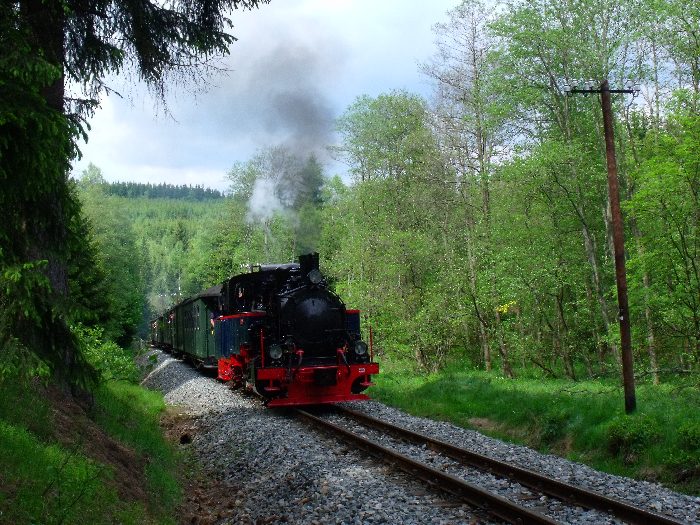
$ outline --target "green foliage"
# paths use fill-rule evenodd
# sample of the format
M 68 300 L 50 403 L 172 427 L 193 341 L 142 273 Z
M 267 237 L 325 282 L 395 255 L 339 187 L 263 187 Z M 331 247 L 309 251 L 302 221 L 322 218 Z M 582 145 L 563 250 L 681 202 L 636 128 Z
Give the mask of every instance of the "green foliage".
M 86 420 L 67 418 L 56 421 L 55 416 L 62 408 L 51 406 L 49 400 L 54 396 L 37 381 L 30 382 L 15 378 L 0 380 L 0 484 L 3 488 L 0 498 L 0 523 L 132 524 L 155 523 L 171 524 L 180 496 L 177 474 L 179 460 L 161 434 L 159 418 L 164 406 L 161 395 L 121 381 L 112 381 L 102 384 L 96 391 L 92 408 L 94 417 L 103 429 L 120 440 L 123 446 L 133 449 L 146 467 L 144 492 L 149 494 L 149 502 L 121 501 L 115 486 L 113 469 L 89 456 L 106 445 L 102 432 L 93 430 L 74 442 L 69 435 L 80 432 L 80 425 L 93 425 Z M 134 483 L 136 477 L 127 481 Z
M 80 351 L 87 361 L 100 375 L 102 381 L 119 380 L 135 382 L 138 378 L 139 373 L 134 360 L 134 355 L 130 352 L 119 347 L 116 343 L 104 339 L 104 330 L 98 327 L 92 328 L 78 325 L 71 328 L 77 337 Z
M 425 101 L 400 91 L 375 98 L 360 97 L 338 122 L 344 141 L 341 151 L 350 163 L 357 182 L 353 187 L 339 191 L 323 210 L 324 229 L 320 252 L 328 262 L 325 268 L 335 279 L 337 291 L 353 306 L 361 308 L 374 327 L 379 352 L 391 349 L 413 352 L 425 368 L 437 367 L 456 339 L 449 327 L 437 319 L 444 320 L 444 312 L 454 307 L 454 294 L 440 267 L 435 264 L 434 242 L 442 246 L 448 235 L 445 217 L 437 216 L 453 198 L 446 189 L 431 184 L 427 177 L 439 178 L 446 172 L 439 159 L 436 139 L 429 127 Z M 433 344 L 435 332 L 443 330 L 444 338 Z
M 54 419 L 54 411 L 47 401 L 46 391 L 39 385 L 14 381 L 0 381 L 0 483 L 4 487 L 0 499 L 0 523 L 15 523 L 77 524 L 86 523 L 104 524 L 121 523 L 171 523 L 168 517 L 175 504 L 164 499 L 148 511 L 140 502 L 121 501 L 112 482 L 113 473 L 110 467 L 99 463 L 89 457 L 81 442 L 65 445 L 55 441 L 57 431 Z M 130 427 L 138 435 L 144 426 L 157 427 L 157 417 L 152 415 L 146 421 L 132 416 Z M 163 470 L 173 484 L 175 470 L 170 462 L 169 470 Z M 153 483 L 153 500 L 159 502 L 160 493 Z M 144 457 L 149 457 L 149 449 L 144 449 Z M 161 439 L 160 448 L 168 447 Z M 100 432 L 85 440 L 96 438 Z M 60 427 L 65 431 L 76 430 Z M 162 514 L 155 512 L 160 507 Z
M 668 337 L 684 339 L 691 342 L 691 354 L 698 358 L 697 350 L 700 346 L 700 275 L 697 270 L 697 256 L 700 245 L 700 232 L 696 219 L 700 206 L 698 198 L 700 187 L 700 117 L 680 114 L 669 116 L 668 130 L 659 134 L 650 134 L 647 138 L 649 145 L 648 156 L 635 174 L 636 192 L 627 207 L 643 227 L 640 242 L 641 248 L 632 261 L 634 293 L 638 297 L 646 292 L 648 303 L 655 313 L 656 321 L 664 326 Z M 645 273 L 649 277 L 646 289 L 642 278 Z
M 661 435 L 660 426 L 657 420 L 654 417 L 634 415 L 633 416 L 625 415 L 614 419 L 607 425 L 606 432 L 608 448 L 612 454 L 627 458 L 632 455 L 638 454 L 651 443 Z
M 79 184 L 88 215 L 93 218 L 94 235 L 103 247 L 100 263 L 111 276 L 104 297 L 110 299 L 109 311 L 113 312 L 105 324 L 107 337 L 117 337 L 121 333 L 126 335 L 117 341 L 126 346 L 138 326 L 141 334 L 145 336 L 146 322 L 180 299 L 217 283 L 212 274 L 214 244 L 218 235 L 227 230 L 222 218 L 227 205 L 224 199 L 205 203 L 168 199 L 126 198 L 107 195 L 98 187 L 87 185 Z
M 129 198 L 145 197 L 149 199 L 163 198 L 174 199 L 179 199 L 189 201 L 209 201 L 223 198 L 221 192 L 198 185 L 193 186 L 189 185 L 175 185 L 163 183 L 157 185 L 149 183 L 146 184 L 133 182 L 118 182 L 114 183 L 106 183 L 102 190 L 108 195 L 112 195 Z
M 4 342 L 0 349 L 0 382 L 9 381 L 25 382 L 34 379 L 47 379 L 50 375 L 50 370 L 46 363 L 39 358 L 35 353 L 30 351 L 25 347 L 17 339 L 12 339 Z
M 179 502 L 182 495 L 177 476 L 178 460 L 175 452 L 164 438 L 159 424 L 160 416 L 166 407 L 161 394 L 123 381 L 117 381 L 102 386 L 96 393 L 94 415 L 95 419 L 109 434 L 130 446 L 146 463 L 145 471 L 149 490 L 150 499 L 153 509 L 164 516 L 168 516 Z
M 383 178 L 394 178 L 409 177 L 431 163 L 430 155 L 433 150 L 429 147 L 433 141 L 425 122 L 425 103 L 421 98 L 406 92 L 397 91 L 389 94 L 382 94 L 375 98 L 364 96 L 358 98 L 338 120 L 337 127 L 343 137 L 343 145 L 336 150 L 346 159 L 354 176 L 361 181 Z
M 61 312 L 61 304 L 56 305 L 51 302 L 51 288 L 43 269 L 46 265 L 46 260 L 35 263 L 27 263 L 5 266 L 0 277 L 0 303 L 4 315 L 0 321 L 0 359 L 2 370 L 2 376 L 25 380 L 34 376 L 47 377 L 50 373 L 57 377 L 88 387 L 94 378 L 93 373 L 80 354 L 75 354 L 75 339 L 66 325 Z M 67 362 L 71 364 L 70 370 Z
M 566 410 L 562 410 L 558 411 L 553 411 L 544 415 L 541 421 L 536 424 L 540 429 L 540 434 L 539 438 L 541 445 L 550 446 L 555 444 L 566 435 L 566 428 L 571 418 L 571 414 Z
M 700 455 L 700 423 L 692 421 L 690 422 L 685 422 L 678 428 L 679 442 L 680 446 L 687 451 L 694 452 Z
M 677 482 L 687 483 L 695 488 L 696 491 L 700 491 L 699 477 L 700 471 L 700 423 L 696 421 L 687 421 L 682 423 L 678 430 L 678 447 L 670 451 L 664 459 L 675 468 L 676 472 L 675 478 Z
M 91 297 L 94 302 L 98 297 L 102 303 L 92 304 L 91 313 L 96 314 L 105 330 L 105 335 L 122 346 L 129 345 L 138 328 L 142 323 L 146 299 L 145 282 L 146 260 L 137 243 L 137 237 L 127 212 L 121 207 L 118 199 L 105 196 L 101 185 L 82 181 L 78 186 L 79 194 L 87 220 L 85 237 L 94 244 L 92 266 L 80 273 L 83 281 L 93 272 L 99 274 L 98 286 L 93 287 Z M 99 177 L 99 169 L 93 167 Z
M 1 517 L 4 523 L 86 523 L 110 523 L 104 512 L 118 501 L 116 493 L 104 484 L 104 469 L 89 460 L 77 451 L 65 450 L 57 445 L 48 445 L 38 440 L 29 432 L 21 428 L 0 421 L 0 462 L 3 466 L 2 482 L 5 487 L 11 487 L 0 500 Z
M 40 322 L 39 313 L 33 308 L 32 297 L 36 295 L 47 295 L 50 291 L 49 281 L 42 271 L 48 261 L 39 261 L 5 266 L 0 277 L 0 300 L 2 300 L 3 310 L 9 314 L 2 321 L 4 325 L 3 335 L 9 333 L 10 329 L 8 325 L 13 317 L 20 316 L 30 321 Z M 16 299 L 11 303 L 10 298 Z

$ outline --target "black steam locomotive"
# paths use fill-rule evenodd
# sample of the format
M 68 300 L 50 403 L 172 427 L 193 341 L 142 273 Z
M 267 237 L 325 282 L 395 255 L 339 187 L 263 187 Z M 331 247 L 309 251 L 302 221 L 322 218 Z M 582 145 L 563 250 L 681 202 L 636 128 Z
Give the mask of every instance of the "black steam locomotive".
M 299 257 L 299 263 L 253 266 L 250 273 L 238 275 L 178 304 L 152 323 L 152 344 L 183 356 L 203 367 L 216 369 L 219 379 L 252 389 L 264 398 L 269 406 L 302 405 L 327 403 L 368 398 L 362 392 L 371 385 L 371 376 L 378 373 L 378 364 L 373 362 L 372 349 L 361 337 L 359 310 L 347 310 L 341 299 L 331 291 L 319 269 L 317 252 Z

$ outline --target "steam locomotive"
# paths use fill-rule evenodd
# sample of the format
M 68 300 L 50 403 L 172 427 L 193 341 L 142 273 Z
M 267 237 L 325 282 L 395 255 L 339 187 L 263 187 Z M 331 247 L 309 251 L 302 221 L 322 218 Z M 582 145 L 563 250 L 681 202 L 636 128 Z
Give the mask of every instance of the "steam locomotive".
M 245 387 L 262 396 L 269 407 L 319 404 L 368 398 L 362 392 L 372 385 L 371 376 L 379 372 L 371 347 L 362 339 L 359 310 L 347 309 L 341 299 L 329 289 L 327 282 L 319 269 L 318 252 L 299 256 L 299 263 L 261 265 L 252 267 L 250 272 L 232 277 L 223 283 L 179 303 L 151 323 L 151 344 L 184 358 L 202 368 L 215 370 L 220 380 L 229 382 L 236 387 Z

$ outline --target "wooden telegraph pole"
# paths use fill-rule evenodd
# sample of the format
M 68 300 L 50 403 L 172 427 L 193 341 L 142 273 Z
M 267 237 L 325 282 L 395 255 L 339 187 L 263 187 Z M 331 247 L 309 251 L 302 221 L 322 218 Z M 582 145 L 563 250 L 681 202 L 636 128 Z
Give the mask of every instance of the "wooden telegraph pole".
M 599 89 L 593 89 L 593 81 L 588 81 L 581 90 L 574 86 L 565 85 L 564 90 L 565 94 L 577 93 L 600 93 L 603 117 L 608 178 L 609 201 L 611 210 L 613 237 L 621 342 L 622 368 L 625 402 L 625 411 L 628 415 L 636 410 L 636 398 L 630 323 L 626 276 L 624 242 L 624 227 L 620 204 L 611 102 L 611 93 L 636 93 L 637 89 L 621 89 L 611 90 L 607 79 L 601 83 Z

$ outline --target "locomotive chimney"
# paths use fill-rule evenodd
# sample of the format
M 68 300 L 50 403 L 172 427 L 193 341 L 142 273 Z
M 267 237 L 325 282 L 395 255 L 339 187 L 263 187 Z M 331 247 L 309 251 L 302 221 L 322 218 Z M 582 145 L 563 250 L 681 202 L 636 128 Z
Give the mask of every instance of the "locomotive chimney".
M 319 255 L 316 251 L 308 254 L 302 255 L 299 256 L 300 269 L 302 275 L 307 275 L 313 270 L 319 270 Z

